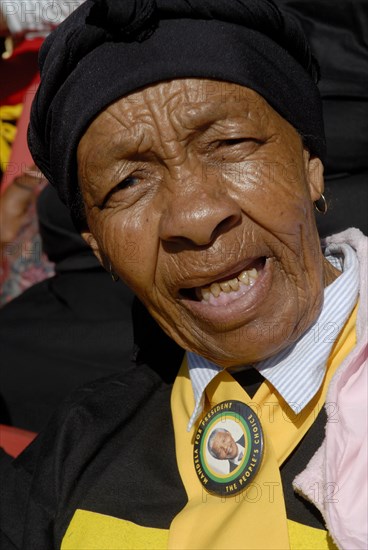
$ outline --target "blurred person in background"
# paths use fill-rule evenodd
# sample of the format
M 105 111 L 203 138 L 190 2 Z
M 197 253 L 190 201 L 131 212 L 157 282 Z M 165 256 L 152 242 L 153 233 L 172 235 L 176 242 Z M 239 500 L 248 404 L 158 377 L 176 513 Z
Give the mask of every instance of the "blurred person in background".
M 2 51 L 0 62 L 1 89 L 0 94 L 0 178 L 2 173 L 0 193 L 0 305 L 3 305 L 37 282 L 54 274 L 53 266 L 42 253 L 35 208 L 35 201 L 46 181 L 33 164 L 26 142 L 26 130 L 29 118 L 29 108 L 39 81 L 37 62 L 38 51 L 45 37 L 73 11 L 82 1 L 65 0 L 52 2 L 44 0 L 0 0 L 0 44 Z

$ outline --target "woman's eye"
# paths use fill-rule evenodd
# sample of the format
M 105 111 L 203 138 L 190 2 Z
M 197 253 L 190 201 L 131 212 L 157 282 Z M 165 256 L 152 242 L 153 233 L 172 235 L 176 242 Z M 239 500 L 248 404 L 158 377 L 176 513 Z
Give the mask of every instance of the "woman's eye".
M 260 139 L 252 138 L 236 138 L 232 139 L 227 139 L 219 141 L 219 147 L 230 147 L 239 145 L 243 145 L 251 147 L 260 145 L 265 142 L 264 141 Z
M 250 140 L 243 138 L 240 138 L 236 139 L 229 139 L 220 141 L 219 144 L 221 146 L 234 146 L 245 142 L 250 141 Z
M 254 138 L 235 138 L 231 139 L 218 140 L 215 152 L 217 151 L 222 156 L 222 160 L 228 160 L 231 162 L 237 162 L 244 159 L 245 157 L 254 153 L 264 142 L 264 141 Z
M 101 205 L 101 208 L 105 207 L 111 198 L 116 192 L 132 187 L 138 183 L 139 182 L 139 178 L 134 176 L 127 176 L 129 177 L 125 178 L 114 187 L 111 190 L 106 196 Z
M 121 181 L 114 189 L 115 192 L 115 190 L 126 189 L 124 188 L 130 187 L 134 185 L 138 182 L 138 178 L 133 176 L 129 176 Z

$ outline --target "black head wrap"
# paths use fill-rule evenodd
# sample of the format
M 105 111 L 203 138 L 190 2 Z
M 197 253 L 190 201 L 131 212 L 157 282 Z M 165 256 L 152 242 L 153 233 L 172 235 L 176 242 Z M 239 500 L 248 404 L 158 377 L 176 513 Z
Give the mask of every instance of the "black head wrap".
M 46 39 L 40 54 L 41 83 L 33 105 L 29 133 L 29 145 L 35 161 L 48 179 L 57 189 L 63 201 L 71 208 L 74 219 L 77 223 L 80 211 L 76 158 L 78 142 L 94 117 L 113 101 L 146 85 L 177 78 L 199 77 L 227 81 L 248 87 L 260 93 L 272 107 L 295 127 L 312 153 L 324 159 L 325 147 L 321 101 L 317 86 L 318 68 L 302 31 L 295 19 L 281 12 L 271 0 L 87 0 Z

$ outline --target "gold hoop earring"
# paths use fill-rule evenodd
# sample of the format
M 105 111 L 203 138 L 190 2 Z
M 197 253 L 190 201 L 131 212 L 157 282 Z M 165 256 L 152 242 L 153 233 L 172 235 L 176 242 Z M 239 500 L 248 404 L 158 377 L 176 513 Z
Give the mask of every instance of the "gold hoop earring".
M 321 192 L 321 195 L 319 199 L 315 201 L 314 202 L 315 209 L 320 213 L 324 215 L 325 214 L 327 213 L 328 207 L 327 202 L 323 194 Z
M 112 279 L 115 283 L 119 280 L 119 276 L 113 271 L 111 263 L 109 263 L 109 272 Z

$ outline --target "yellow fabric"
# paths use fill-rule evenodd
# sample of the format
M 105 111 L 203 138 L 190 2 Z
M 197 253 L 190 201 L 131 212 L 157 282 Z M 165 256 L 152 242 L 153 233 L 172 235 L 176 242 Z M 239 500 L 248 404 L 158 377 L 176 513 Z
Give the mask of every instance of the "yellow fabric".
M 223 372 L 210 384 L 207 394 L 208 408 L 214 404 L 229 398 L 251 403 L 260 417 L 265 434 L 266 453 L 261 468 L 253 482 L 243 493 L 222 499 L 207 493 L 200 483 L 194 471 L 192 441 L 195 429 L 188 433 L 186 427 L 194 406 L 193 394 L 185 360 L 173 389 L 171 402 L 174 425 L 178 466 L 188 497 L 188 503 L 174 519 L 169 531 L 140 526 L 126 520 L 83 510 L 76 510 L 61 544 L 61 550 L 92 550 L 179 549 L 214 550 L 218 549 L 285 550 L 335 550 L 332 541 L 325 531 L 300 525 L 286 519 L 279 468 L 276 455 L 280 464 L 310 426 L 323 403 L 329 380 L 339 365 L 356 343 L 355 331 L 356 307 L 333 349 L 328 364 L 328 372 L 318 398 L 314 398 L 309 414 L 303 414 L 303 421 L 292 414 L 287 406 L 267 384 L 263 384 L 252 400 L 227 372 Z M 242 514 L 240 520 L 236 512 L 241 509 Z M 278 399 L 276 407 L 271 399 Z M 276 442 L 275 447 L 271 442 L 272 437 Z
M 278 526 L 276 532 L 272 534 L 273 550 L 289 548 L 289 544 L 285 509 L 279 469 L 275 457 L 271 441 L 265 431 L 265 453 L 261 467 L 254 482 L 249 488 L 239 495 L 223 498 L 206 492 L 197 478 L 193 465 L 193 440 L 197 426 L 188 433 L 185 429 L 194 406 L 194 399 L 185 358 L 173 389 L 171 402 L 176 442 L 176 453 L 179 471 L 188 496 L 188 503 L 174 519 L 170 527 L 169 549 L 201 549 L 264 550 L 269 542 L 269 527 L 274 524 Z M 227 372 L 223 370 L 210 385 L 209 398 L 211 406 L 222 401 L 233 399 L 249 403 L 250 398 L 241 387 Z M 238 512 L 243 514 L 239 520 Z
M 21 114 L 23 106 L 19 104 L 12 106 L 0 106 L 0 169 L 4 172 L 8 164 L 11 152 L 11 146 L 15 139 L 17 130 L 14 123 L 18 120 Z
M 61 550 L 143 550 L 147 549 L 162 550 L 166 550 L 168 541 L 168 530 L 143 527 L 128 521 L 97 513 L 78 509 L 75 513 L 61 544 Z
M 292 550 L 338 550 L 337 546 L 334 543 L 327 531 L 303 525 L 288 519 L 288 526 L 290 541 L 290 546 Z
M 186 427 L 194 406 L 194 398 L 185 357 L 173 389 L 171 402 L 176 444 L 176 453 L 179 471 L 188 496 L 188 503 L 174 519 L 170 527 L 169 550 L 189 549 L 238 549 L 245 550 L 290 549 L 286 514 L 279 468 L 312 425 L 325 400 L 329 382 L 341 362 L 353 348 L 356 342 L 355 325 L 357 308 L 355 308 L 333 348 L 327 366 L 327 372 L 320 390 L 305 409 L 297 416 L 268 382 L 264 382 L 252 399 L 227 371 L 223 371 L 215 377 L 206 390 L 206 405 L 203 415 L 219 402 L 231 400 L 238 400 L 247 404 L 251 404 L 261 421 L 264 433 L 265 443 L 264 458 L 259 472 L 247 489 L 238 495 L 224 498 L 207 493 L 196 476 L 193 463 L 193 452 L 194 438 L 199 422 L 188 434 Z
M 134 550 L 143 549 L 162 550 L 167 548 L 169 531 L 164 529 L 155 529 L 140 526 L 128 521 L 84 510 L 77 510 L 73 518 L 67 533 L 64 538 L 60 550 L 118 550 L 129 549 Z M 336 546 L 326 531 L 310 527 L 288 520 L 288 527 L 291 550 L 337 550 Z
M 167 549 L 169 530 L 143 527 L 128 521 L 84 510 L 77 510 L 73 518 L 69 528 L 62 542 L 61 550 L 139 550 L 143 549 L 162 550 Z M 290 546 L 292 550 L 337 550 L 336 546 L 326 531 L 307 526 L 288 520 L 288 529 L 290 540 Z

